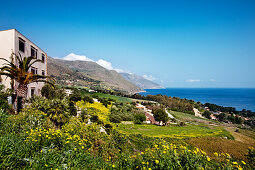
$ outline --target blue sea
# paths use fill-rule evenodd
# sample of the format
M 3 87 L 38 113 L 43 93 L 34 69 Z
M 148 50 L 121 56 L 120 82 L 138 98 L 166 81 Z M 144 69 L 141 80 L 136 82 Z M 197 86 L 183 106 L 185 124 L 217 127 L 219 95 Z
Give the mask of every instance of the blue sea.
M 206 102 L 219 105 L 221 106 L 230 107 L 234 107 L 238 110 L 246 109 L 249 110 L 255 111 L 255 88 L 168 88 L 164 89 L 146 89 L 146 92 L 142 92 L 138 94 L 145 95 L 149 95 L 147 94 L 155 95 L 160 94 L 169 96 L 173 97 L 177 97 L 189 99 L 193 99 L 195 101 L 199 101 L 202 103 L 206 103 Z

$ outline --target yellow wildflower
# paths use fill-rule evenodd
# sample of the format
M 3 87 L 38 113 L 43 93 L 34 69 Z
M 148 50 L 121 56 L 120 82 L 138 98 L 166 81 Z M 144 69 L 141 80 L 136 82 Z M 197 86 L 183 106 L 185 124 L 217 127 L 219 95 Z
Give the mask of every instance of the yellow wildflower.
M 247 164 L 243 161 L 240 161 L 245 165 Z
M 112 165 L 113 168 L 115 168 L 115 165 Z
M 207 157 L 207 161 L 210 161 L 210 157 Z
M 235 165 L 239 164 L 237 162 L 233 162 L 234 166 Z
M 159 160 L 156 160 L 155 163 L 158 164 L 159 164 Z

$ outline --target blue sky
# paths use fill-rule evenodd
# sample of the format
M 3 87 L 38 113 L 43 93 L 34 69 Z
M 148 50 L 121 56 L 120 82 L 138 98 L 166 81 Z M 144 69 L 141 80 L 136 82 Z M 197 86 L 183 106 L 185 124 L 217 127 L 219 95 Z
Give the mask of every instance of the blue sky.
M 49 56 L 61 58 L 75 57 L 88 58 L 111 69 L 121 69 L 125 71 L 145 76 L 167 87 L 255 87 L 255 0 L 185 0 L 165 1 L 157 0 L 153 1 L 145 0 L 135 1 L 131 0 L 125 1 L 116 0 L 66 1 L 49 1 L 45 0 L 41 2 L 23 0 L 25 1 L 2 1 L 0 8 L 0 30 L 15 28 L 22 33 L 47 52 Z

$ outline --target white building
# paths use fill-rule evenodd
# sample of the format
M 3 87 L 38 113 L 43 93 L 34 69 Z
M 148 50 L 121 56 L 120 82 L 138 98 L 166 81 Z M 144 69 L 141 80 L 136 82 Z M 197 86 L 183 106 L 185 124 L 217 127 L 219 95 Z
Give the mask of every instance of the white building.
M 27 56 L 25 57 L 33 56 L 38 59 L 42 59 L 43 63 L 38 62 L 34 64 L 31 68 L 31 72 L 35 73 L 36 74 L 47 75 L 47 54 L 27 38 L 15 29 L 12 29 L 8 30 L 0 31 L 0 58 L 4 58 L 8 60 L 12 59 L 10 57 L 12 53 L 19 55 L 19 53 L 22 57 Z M 41 93 L 41 89 L 44 85 L 43 81 L 37 83 L 33 83 L 29 84 L 28 89 L 28 97 L 30 97 L 34 95 L 40 95 Z M 11 81 L 10 79 L 5 77 L 6 76 L 2 76 L 2 84 L 7 88 L 11 88 L 11 84 L 10 86 Z M 5 61 L 1 60 L 0 61 L 0 67 L 2 67 L 4 63 L 7 63 Z M 19 85 L 15 82 L 14 81 L 14 91 L 17 87 Z M 16 63 L 15 60 L 14 63 Z

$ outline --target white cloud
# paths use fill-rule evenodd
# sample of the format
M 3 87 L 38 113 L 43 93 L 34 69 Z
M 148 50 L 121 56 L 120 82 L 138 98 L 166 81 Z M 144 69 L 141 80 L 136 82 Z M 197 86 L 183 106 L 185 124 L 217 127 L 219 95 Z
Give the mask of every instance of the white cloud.
M 213 79 L 210 79 L 211 82 L 215 82 L 217 80 Z
M 128 71 L 126 71 L 122 69 L 117 68 L 113 68 L 112 63 L 108 61 L 101 59 L 100 59 L 97 61 L 95 61 L 89 58 L 84 55 L 79 55 L 72 53 L 71 53 L 66 56 L 62 58 L 59 58 L 55 57 L 58 59 L 68 60 L 73 61 L 78 60 L 85 61 L 89 61 L 94 62 L 105 68 L 109 70 L 114 70 L 118 72 L 119 73 L 131 73 Z
M 96 63 L 105 68 L 109 70 L 113 70 L 113 68 L 111 62 L 105 61 L 107 60 L 99 59 L 100 60 L 96 61 Z
M 69 54 L 61 59 L 66 60 L 74 61 L 76 60 L 89 61 L 93 61 L 93 60 L 83 55 L 79 55 L 72 53 Z
M 190 80 L 186 80 L 186 82 L 192 82 L 190 83 L 197 82 L 201 82 L 201 80 L 199 79 L 188 79 Z
M 144 78 L 148 80 L 153 81 L 157 79 L 151 75 L 143 75 L 143 79 Z
M 113 69 L 119 73 L 125 73 L 127 72 L 121 69 Z

